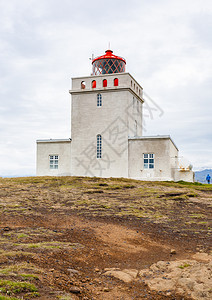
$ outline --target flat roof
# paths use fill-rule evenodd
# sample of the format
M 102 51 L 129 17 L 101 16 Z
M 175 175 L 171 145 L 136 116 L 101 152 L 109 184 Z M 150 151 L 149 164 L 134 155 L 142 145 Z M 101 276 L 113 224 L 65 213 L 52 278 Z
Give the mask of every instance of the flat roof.
M 138 140 L 153 139 L 170 139 L 170 140 L 176 148 L 178 150 L 179 150 L 175 143 L 173 142 L 172 138 L 168 135 L 159 135 L 155 136 L 149 136 L 133 137 L 129 137 L 128 140 Z
M 37 143 L 59 143 L 66 142 L 70 142 L 73 140 L 70 138 L 68 139 L 48 139 L 36 140 Z

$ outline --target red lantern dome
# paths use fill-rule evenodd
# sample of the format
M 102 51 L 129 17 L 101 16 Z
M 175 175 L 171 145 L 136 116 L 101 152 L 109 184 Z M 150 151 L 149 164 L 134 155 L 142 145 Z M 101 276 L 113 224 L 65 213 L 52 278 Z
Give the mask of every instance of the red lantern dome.
M 124 58 L 114 55 L 112 50 L 106 50 L 105 53 L 107 54 L 94 58 L 92 62 L 93 68 L 92 75 L 108 74 L 115 73 L 120 73 L 125 72 L 125 68 L 126 62 Z

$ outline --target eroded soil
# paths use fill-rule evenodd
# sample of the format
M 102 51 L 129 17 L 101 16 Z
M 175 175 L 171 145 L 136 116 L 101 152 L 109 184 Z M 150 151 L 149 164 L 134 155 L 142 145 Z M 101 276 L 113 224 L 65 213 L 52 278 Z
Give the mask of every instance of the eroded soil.
M 0 179 L 0 299 L 112 299 L 192 299 L 192 293 L 173 289 L 161 290 L 150 289 L 145 278 L 138 276 L 129 282 L 110 276 L 103 275 L 107 269 L 115 268 L 119 270 L 136 270 L 142 274 L 141 270 L 147 270 L 151 265 L 160 261 L 192 260 L 195 253 L 210 253 L 211 239 L 211 215 L 212 187 L 207 185 L 163 182 L 145 182 L 123 179 L 110 179 L 67 177 L 30 177 L 27 178 Z M 18 283 L 20 287 L 14 287 L 14 283 Z

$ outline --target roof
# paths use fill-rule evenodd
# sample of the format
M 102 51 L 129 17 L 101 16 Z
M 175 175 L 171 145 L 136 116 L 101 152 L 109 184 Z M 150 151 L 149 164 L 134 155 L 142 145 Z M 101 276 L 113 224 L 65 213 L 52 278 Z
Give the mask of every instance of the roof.
M 129 137 L 128 140 L 140 140 L 151 139 L 155 140 L 153 139 L 169 139 L 173 144 L 178 151 L 178 149 L 176 145 L 172 139 L 169 135 L 158 135 L 156 136 L 149 136 L 133 137 Z
M 124 62 L 126 65 L 126 60 L 124 58 L 114 55 L 112 50 L 106 50 L 105 52 L 106 54 L 95 58 L 93 59 L 92 64 L 96 61 L 102 59 L 115 59 L 120 60 Z
M 73 140 L 70 138 L 68 139 L 48 139 L 38 140 L 35 142 L 40 143 L 59 143 L 66 142 L 70 142 Z

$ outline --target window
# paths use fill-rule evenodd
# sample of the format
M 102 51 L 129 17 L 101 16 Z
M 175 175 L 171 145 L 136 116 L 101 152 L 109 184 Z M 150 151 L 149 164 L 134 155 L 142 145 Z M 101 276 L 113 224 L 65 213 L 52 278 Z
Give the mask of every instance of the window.
M 102 95 L 101 94 L 97 94 L 97 104 L 98 108 L 100 106 L 102 106 Z
M 86 84 L 85 81 L 82 81 L 81 84 L 81 89 L 85 89 L 86 88 Z
M 135 114 L 136 114 L 136 100 L 134 96 L 133 98 L 133 102 L 132 113 Z
M 102 156 L 102 139 L 101 135 L 97 135 L 97 158 L 101 158 Z
M 92 88 L 96 88 L 96 81 L 94 79 L 92 82 Z
M 49 156 L 50 162 L 50 169 L 58 169 L 58 164 L 59 156 L 57 155 L 51 155 Z
M 134 126 L 134 136 L 137 136 L 137 121 L 135 119 Z
M 103 81 L 103 87 L 107 87 L 107 80 L 105 78 Z
M 145 153 L 144 155 L 143 153 L 144 163 L 144 169 L 154 169 L 154 154 Z
M 114 86 L 118 86 L 118 78 L 115 78 L 114 81 Z

